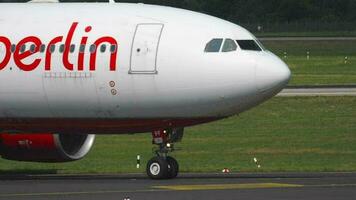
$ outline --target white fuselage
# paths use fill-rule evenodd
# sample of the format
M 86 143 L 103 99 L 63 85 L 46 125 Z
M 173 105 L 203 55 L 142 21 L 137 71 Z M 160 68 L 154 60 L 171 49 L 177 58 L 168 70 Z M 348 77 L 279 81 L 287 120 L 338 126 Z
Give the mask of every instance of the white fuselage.
M 246 51 L 239 48 L 235 51 L 227 52 L 203 52 L 207 43 L 214 38 L 241 40 L 256 40 L 254 36 L 239 26 L 220 19 L 189 11 L 167 7 L 138 4 L 112 4 L 102 3 L 80 4 L 57 4 L 2 4 L 0 8 L 0 36 L 6 37 L 12 44 L 17 44 L 26 37 L 37 37 L 45 46 L 45 52 L 38 51 L 22 59 L 20 54 L 16 56 L 16 50 L 21 51 L 17 46 L 15 52 L 11 52 L 10 59 L 0 72 L 0 131 L 32 131 L 68 132 L 70 128 L 76 132 L 88 132 L 92 130 L 99 134 L 102 127 L 104 133 L 138 132 L 147 131 L 156 127 L 158 123 L 154 126 L 146 125 L 136 126 L 135 121 L 140 120 L 148 123 L 152 120 L 161 120 L 165 122 L 163 126 L 177 126 L 192 125 L 197 123 L 175 124 L 175 119 L 205 119 L 200 122 L 209 121 L 237 114 L 254 106 L 275 95 L 287 84 L 290 74 L 288 67 L 269 51 Z M 110 42 L 103 43 L 107 48 L 101 53 L 101 46 L 97 46 L 95 63 L 89 63 L 93 56 L 90 46 L 101 37 L 115 38 L 117 44 L 116 51 L 110 52 Z M 64 52 L 60 52 L 60 44 L 65 44 L 73 23 L 77 23 L 69 44 L 75 46 L 67 57 Z M 50 42 L 55 38 L 62 36 L 62 40 L 55 44 L 55 51 L 51 53 L 50 65 L 46 67 Z M 84 128 L 83 124 L 76 126 L 75 120 L 91 123 L 98 123 L 102 120 L 112 120 L 112 123 Z M 5 62 L 9 53 L 0 39 L 0 62 Z M 85 50 L 82 54 L 83 69 L 80 69 L 80 45 L 87 36 Z M 40 63 L 33 69 L 25 71 L 18 63 L 29 65 L 36 61 Z M 67 59 L 74 69 L 69 69 L 64 62 Z M 32 42 L 27 42 L 25 51 L 29 51 Z M 127 123 L 118 127 L 118 123 Z M 48 126 L 48 121 L 54 124 Z

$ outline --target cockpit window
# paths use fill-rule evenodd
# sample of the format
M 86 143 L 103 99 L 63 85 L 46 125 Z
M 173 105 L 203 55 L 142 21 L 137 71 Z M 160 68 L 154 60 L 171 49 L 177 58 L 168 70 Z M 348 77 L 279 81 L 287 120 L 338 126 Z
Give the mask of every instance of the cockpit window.
M 261 40 L 260 42 L 257 38 L 256 41 L 261 49 L 264 51 L 266 50 L 265 46 L 261 43 Z
M 237 46 L 234 40 L 230 39 L 225 39 L 224 46 L 223 44 L 222 52 L 228 52 L 235 51 L 237 50 Z
M 236 40 L 236 41 L 242 50 L 260 51 L 262 51 L 261 47 L 255 42 L 257 41 L 251 40 Z
M 223 41 L 223 39 L 212 39 L 206 46 L 204 51 L 207 52 L 219 52 Z

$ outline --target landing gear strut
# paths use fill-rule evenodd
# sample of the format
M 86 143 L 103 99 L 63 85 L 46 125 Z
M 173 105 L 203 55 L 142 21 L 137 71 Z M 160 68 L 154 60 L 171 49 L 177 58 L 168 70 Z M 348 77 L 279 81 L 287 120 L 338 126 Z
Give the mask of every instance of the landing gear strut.
M 155 150 L 156 156 L 151 159 L 147 164 L 146 171 L 148 176 L 153 179 L 169 179 L 176 178 L 179 172 L 179 165 L 177 161 L 172 157 L 167 155 L 174 150 L 174 143 L 182 141 L 183 133 L 184 128 L 176 128 L 169 130 L 161 130 L 153 131 L 152 135 L 153 139 L 152 143 L 158 145 L 158 149 Z

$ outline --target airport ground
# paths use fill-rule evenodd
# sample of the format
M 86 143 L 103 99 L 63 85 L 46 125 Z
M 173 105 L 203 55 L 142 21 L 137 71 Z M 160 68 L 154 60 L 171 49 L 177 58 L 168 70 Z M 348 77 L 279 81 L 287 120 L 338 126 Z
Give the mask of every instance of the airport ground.
M 355 38 L 312 38 L 300 38 L 297 40 L 286 40 L 282 38 L 266 38 L 266 40 L 262 40 L 262 42 L 266 47 L 284 60 L 292 70 L 292 78 L 289 85 L 341 85 L 356 84 L 356 42 Z
M 243 114 L 220 121 L 186 129 L 185 135 L 182 143 L 176 144 L 178 149 L 173 155 L 180 161 L 181 172 L 212 172 L 219 173 L 224 168 L 228 168 L 233 172 L 313 172 L 336 171 L 356 171 L 356 125 L 355 121 L 356 113 L 356 97 L 277 97 Z M 83 160 L 71 163 L 55 164 L 22 163 L 0 160 L 0 174 L 16 173 L 48 174 L 97 173 L 113 173 L 144 172 L 146 161 L 152 157 L 152 147 L 150 134 L 139 134 L 135 135 L 98 136 L 92 151 Z M 141 169 L 136 169 L 136 154 L 141 155 L 142 165 Z M 257 167 L 253 160 L 256 156 L 262 168 Z
M 289 199 L 322 200 L 348 200 L 356 198 L 356 174 L 352 173 L 303 173 L 297 174 L 281 173 L 257 174 L 231 174 L 227 175 L 197 174 L 183 174 L 176 179 L 172 180 L 153 181 L 146 178 L 139 174 L 125 175 L 118 175 L 54 176 L 10 177 L 1 177 L 0 188 L 0 199 L 61 199 L 82 200 L 95 199 L 136 200 L 149 199 L 162 200 L 201 199 L 208 200 L 225 199 L 268 200 Z
M 270 32 L 256 32 L 258 31 L 253 32 L 254 35 L 258 37 L 268 37 L 272 38 L 277 37 L 356 37 L 356 32 L 355 30 L 351 30 L 347 31 L 346 30 L 342 31 L 335 31 L 337 30 L 331 31 L 327 31 L 323 30 L 325 31 L 312 31 L 314 32 L 308 31 L 301 31 L 295 32 L 291 31 L 285 32 L 280 32 L 276 31 Z M 306 29 L 304 28 L 304 30 L 308 30 Z

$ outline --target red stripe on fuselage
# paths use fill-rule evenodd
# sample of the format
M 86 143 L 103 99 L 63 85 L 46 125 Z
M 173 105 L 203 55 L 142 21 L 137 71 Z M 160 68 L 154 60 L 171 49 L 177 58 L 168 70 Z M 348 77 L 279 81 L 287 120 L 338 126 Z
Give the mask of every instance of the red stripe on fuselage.
M 1 132 L 16 131 L 30 133 L 49 133 L 47 132 L 55 133 L 100 134 L 122 134 L 131 133 L 150 132 L 154 130 L 176 127 L 183 127 L 196 125 L 222 119 L 221 117 L 208 117 L 208 118 L 162 119 L 91 119 L 60 119 L 56 118 L 50 119 L 0 119 L 0 128 Z

